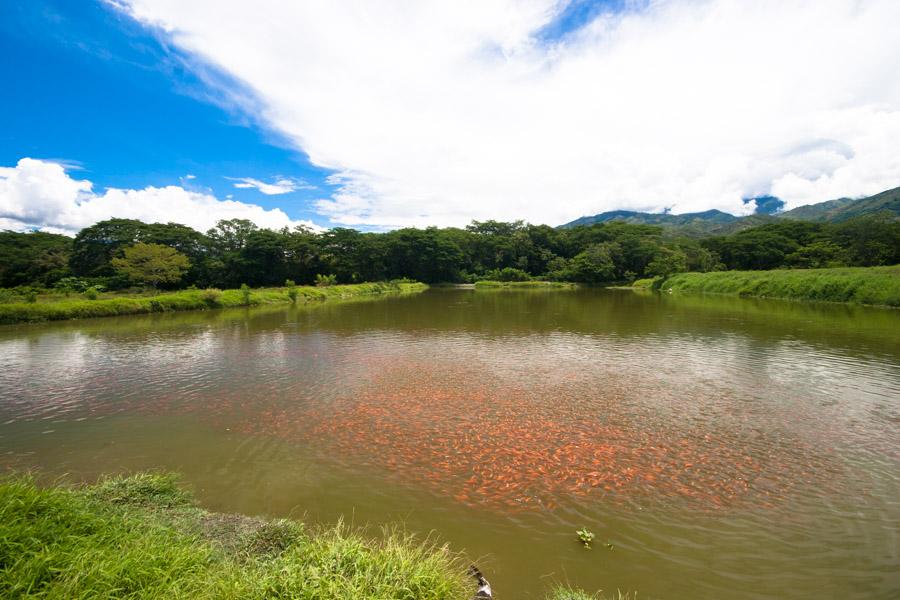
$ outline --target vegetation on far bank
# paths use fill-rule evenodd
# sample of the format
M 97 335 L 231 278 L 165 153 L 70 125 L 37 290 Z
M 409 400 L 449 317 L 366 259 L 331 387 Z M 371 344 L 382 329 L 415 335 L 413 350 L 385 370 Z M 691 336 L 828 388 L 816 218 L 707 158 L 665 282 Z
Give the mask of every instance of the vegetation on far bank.
M 653 285 L 666 292 L 691 293 L 708 293 L 755 297 L 813 301 L 842 302 L 900 307 L 900 265 L 884 267 L 813 269 L 754 271 L 733 271 L 702 273 L 678 273 Z
M 537 280 L 519 281 L 480 280 L 474 283 L 475 289 L 483 290 L 500 289 L 551 289 L 574 288 L 576 284 L 566 282 L 544 281 Z
M 284 287 L 252 289 L 246 286 L 239 289 L 222 290 L 214 289 L 191 289 L 157 294 L 135 293 L 85 293 L 74 295 L 56 294 L 36 295 L 27 299 L 13 295 L 14 303 L 0 303 L 0 324 L 5 324 L 165 312 L 297 302 L 302 303 L 388 293 L 409 293 L 422 291 L 428 287 L 424 284 L 405 281 L 395 281 L 344 285 L 329 285 L 316 287 L 288 285 Z
M 464 228 L 407 228 L 377 234 L 338 227 L 321 233 L 302 228 L 278 230 L 261 229 L 247 220 L 223 220 L 205 234 L 180 224 L 149 224 L 127 219 L 104 220 L 82 230 L 75 238 L 46 233 L 0 232 L 0 288 L 70 291 L 113 290 L 142 286 L 174 290 L 194 286 L 200 288 L 272 287 L 289 279 L 308 286 L 324 277 L 343 284 L 408 278 L 427 283 L 473 283 L 480 280 L 545 280 L 603 284 L 689 272 L 890 265 L 900 263 L 900 220 L 888 214 L 878 214 L 832 223 L 785 220 L 751 228 L 729 235 L 698 238 L 682 237 L 655 225 L 612 222 L 563 229 L 517 222 L 477 221 Z
M 469 600 L 475 591 L 474 581 L 468 576 L 462 556 L 441 545 L 387 529 L 375 539 L 341 525 L 317 529 L 292 520 L 271 520 L 206 512 L 196 506 L 191 495 L 180 488 L 172 474 L 139 474 L 126 477 L 107 478 L 89 487 L 38 487 L 31 478 L 13 476 L 0 480 L 0 597 L 19 598 L 276 599 L 356 600 L 377 599 L 429 600 Z M 551 597 L 555 600 L 585 600 L 593 597 L 576 590 L 559 589 Z

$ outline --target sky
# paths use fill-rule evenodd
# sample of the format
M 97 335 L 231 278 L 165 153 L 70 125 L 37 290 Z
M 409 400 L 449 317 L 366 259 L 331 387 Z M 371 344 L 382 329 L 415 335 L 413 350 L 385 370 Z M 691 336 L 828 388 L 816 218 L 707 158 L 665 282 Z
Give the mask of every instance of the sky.
M 473 220 L 517 220 L 558 225 L 584 215 L 619 209 L 680 213 L 716 209 L 743 215 L 755 209 L 745 198 L 772 195 L 789 208 L 840 197 L 861 197 L 900 185 L 900 3 L 895 0 L 414 0 L 305 1 L 255 0 L 7 0 L 0 7 L 0 219 L 0 229 L 48 231 L 69 234 L 111 216 L 183 223 L 204 231 L 220 219 L 247 218 L 264 227 L 352 227 L 369 231 L 411 226 L 462 226 Z

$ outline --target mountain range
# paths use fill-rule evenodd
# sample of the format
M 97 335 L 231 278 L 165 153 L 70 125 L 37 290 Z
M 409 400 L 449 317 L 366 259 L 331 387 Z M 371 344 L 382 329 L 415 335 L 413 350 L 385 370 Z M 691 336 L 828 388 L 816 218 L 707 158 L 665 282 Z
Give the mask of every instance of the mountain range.
M 787 219 L 815 222 L 839 223 L 855 217 L 879 214 L 895 219 L 900 219 L 900 186 L 869 197 L 854 199 L 842 198 L 804 206 L 782 212 L 783 201 L 770 196 L 745 200 L 746 203 L 756 202 L 756 214 L 740 217 L 715 209 L 702 212 L 678 214 L 662 213 L 650 213 L 622 210 L 610 211 L 591 216 L 585 216 L 560 226 L 566 228 L 615 221 L 637 224 L 645 224 L 661 226 L 681 235 L 694 236 L 723 235 L 751 227 Z

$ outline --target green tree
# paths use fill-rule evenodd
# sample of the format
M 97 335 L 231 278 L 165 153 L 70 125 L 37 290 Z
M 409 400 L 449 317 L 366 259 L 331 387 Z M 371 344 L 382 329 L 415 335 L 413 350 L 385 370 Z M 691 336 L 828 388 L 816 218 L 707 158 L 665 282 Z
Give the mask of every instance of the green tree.
M 188 258 L 172 248 L 158 244 L 146 244 L 140 242 L 124 249 L 122 257 L 113 258 L 111 264 L 116 271 L 137 283 L 148 284 L 155 289 L 160 284 L 177 283 L 191 266 Z
M 66 236 L 39 232 L 23 233 L 0 231 L 0 287 L 13 287 L 21 285 L 36 285 L 47 286 L 64 277 L 69 276 L 68 262 L 72 247 L 72 240 Z
M 111 264 L 111 259 L 119 254 L 122 248 L 143 240 L 147 231 L 148 225 L 137 220 L 129 219 L 110 219 L 105 221 L 101 221 L 80 231 L 76 236 L 72 244 L 72 254 L 69 262 L 73 273 L 78 276 L 87 277 L 109 276 L 114 274 L 114 270 Z
M 621 254 L 621 248 L 615 241 L 589 245 L 583 252 L 577 255 L 570 261 L 567 278 L 574 281 L 589 283 L 602 283 L 615 280 L 617 275 L 616 258 Z
M 429 283 L 455 281 L 459 278 L 459 266 L 462 261 L 462 252 L 452 238 L 443 234 L 441 230 L 433 227 L 423 229 L 408 228 L 395 231 L 385 235 L 385 262 L 389 278 L 401 278 L 406 277 Z
M 828 241 L 818 241 L 802 247 L 785 257 L 785 264 L 792 267 L 807 268 L 819 268 L 844 266 L 847 262 L 845 258 L 846 252 L 843 248 L 832 242 Z
M 646 267 L 645 273 L 650 276 L 665 278 L 675 273 L 683 272 L 687 271 L 688 260 L 686 254 L 679 249 L 674 249 L 665 247 L 661 247 L 655 257 Z

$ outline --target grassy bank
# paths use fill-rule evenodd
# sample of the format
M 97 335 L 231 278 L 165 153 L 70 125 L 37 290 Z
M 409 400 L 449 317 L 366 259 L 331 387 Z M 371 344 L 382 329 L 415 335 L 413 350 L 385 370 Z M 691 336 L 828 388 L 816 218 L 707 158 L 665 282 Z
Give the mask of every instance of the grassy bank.
M 0 484 L 0 597 L 115 598 L 333 598 L 338 599 L 401 598 L 430 600 L 465 598 L 474 586 L 465 574 L 465 564 L 445 548 L 418 542 L 407 536 L 391 533 L 376 542 L 340 526 L 313 531 L 294 521 L 272 521 L 210 513 L 194 507 L 189 495 L 179 489 L 170 475 L 141 475 L 122 479 L 108 479 L 92 487 L 80 489 L 40 489 L 27 479 L 11 479 Z
M 200 509 L 170 474 L 140 474 L 127 477 L 105 479 L 90 487 L 38 487 L 30 478 L 14 477 L 0 480 L 0 598 L 84 598 L 335 599 L 468 600 L 474 594 L 475 581 L 466 574 L 467 563 L 445 547 L 388 530 L 376 540 L 341 525 L 312 529 L 297 521 L 264 519 L 208 512 Z M 593 597 L 574 590 L 557 589 L 551 597 L 555 600 L 586 600 Z
M 575 288 L 578 284 L 564 282 L 542 281 L 512 281 L 508 282 L 488 280 L 484 280 L 475 282 L 474 287 L 481 290 L 494 289 L 548 289 Z
M 301 286 L 293 288 L 262 288 L 249 290 L 249 299 L 239 289 L 225 290 L 210 289 L 202 290 L 185 290 L 154 295 L 104 295 L 96 299 L 78 298 L 63 298 L 40 299 L 36 302 L 0 304 L 0 324 L 8 324 L 163 312 L 233 307 L 295 302 L 302 303 L 388 293 L 408 293 L 422 291 L 427 288 L 426 284 L 399 282 L 379 282 L 321 287 Z M 297 295 L 295 301 L 290 297 L 293 292 Z
M 842 302 L 900 307 L 900 265 L 888 267 L 873 267 L 755 271 L 729 271 L 702 273 L 682 273 L 671 276 L 661 284 L 660 289 L 666 291 L 689 293 L 708 293 L 796 300 Z

